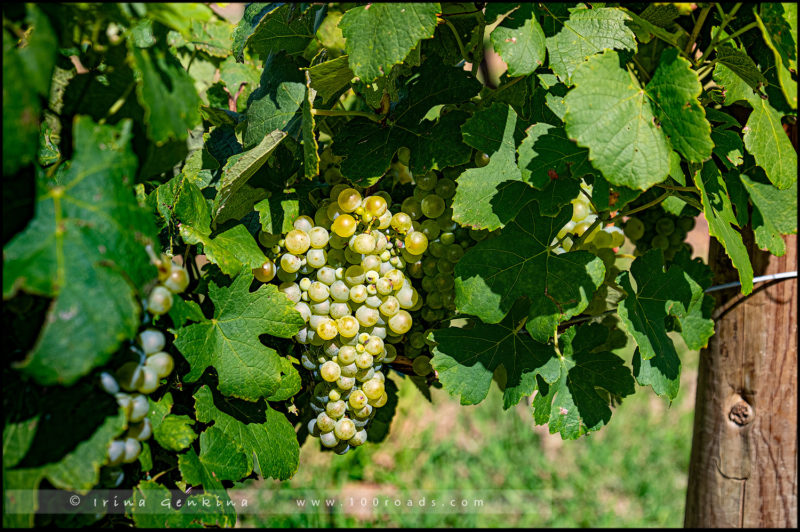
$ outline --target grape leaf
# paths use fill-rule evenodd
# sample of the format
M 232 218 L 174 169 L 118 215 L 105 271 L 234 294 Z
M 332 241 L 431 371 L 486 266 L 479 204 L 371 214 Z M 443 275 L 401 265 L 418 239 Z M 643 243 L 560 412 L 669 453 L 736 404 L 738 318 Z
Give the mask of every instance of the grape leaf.
M 508 74 L 515 77 L 532 73 L 537 67 L 542 65 L 545 58 L 545 36 L 542 29 L 532 11 L 531 4 L 523 3 L 518 8 L 505 17 L 501 23 L 492 32 L 490 38 L 494 49 L 508 66 Z
M 757 245 L 762 249 L 767 248 L 773 255 L 782 256 L 785 252 L 785 244 L 781 236 L 797 233 L 797 182 L 785 190 L 779 190 L 770 184 L 761 182 L 744 174 L 740 174 L 741 181 L 748 193 L 753 204 L 752 221 Z
M 169 489 L 151 480 L 143 480 L 134 489 L 130 500 L 125 503 L 128 514 L 138 528 L 195 528 L 204 525 L 215 527 L 231 527 L 235 524 L 236 516 L 227 496 L 220 498 L 216 495 L 201 494 L 173 499 Z M 153 512 L 153 508 L 159 508 L 158 512 Z
M 647 94 L 653 99 L 655 115 L 674 149 L 683 155 L 688 161 L 701 162 L 710 157 L 714 144 L 711 139 L 711 127 L 705 117 L 705 112 L 698 99 L 702 91 L 702 87 L 696 73 L 687 59 L 680 57 L 677 49 L 671 48 L 662 52 L 659 65 L 646 88 Z
M 242 61 L 245 47 L 265 59 L 270 53 L 284 52 L 291 55 L 302 53 L 312 39 L 324 13 L 324 6 L 310 6 L 306 4 L 294 4 L 290 3 L 274 4 L 251 4 L 246 10 L 233 35 L 233 51 L 237 60 Z
M 477 316 L 486 323 L 500 323 L 522 294 L 530 299 L 529 317 L 526 327 L 535 340 L 544 342 L 552 336 L 557 324 L 578 314 L 586 308 L 593 294 L 603 281 L 605 269 L 599 258 L 583 250 L 555 255 L 548 250 L 551 241 L 572 215 L 570 209 L 563 209 L 556 217 L 541 217 L 537 204 L 529 203 L 499 235 L 482 241 L 468 251 L 456 265 L 455 272 L 456 306 L 460 312 Z
M 754 157 L 758 165 L 765 170 L 767 176 L 772 183 L 781 190 L 791 187 L 797 180 L 797 153 L 783 127 L 781 121 L 781 114 L 777 111 L 765 100 L 757 96 L 751 96 L 748 100 L 753 109 L 744 128 L 743 142 L 746 148 Z
M 779 84 L 787 101 L 793 109 L 797 109 L 797 83 L 792 77 L 792 72 L 797 73 L 797 9 L 796 4 L 784 3 L 767 3 L 759 5 L 759 13 L 754 12 L 755 19 L 762 33 L 765 43 L 774 53 Z
M 278 389 L 265 399 L 268 401 L 283 401 L 292 397 L 298 393 L 302 386 L 301 378 L 299 373 L 288 358 L 283 357 L 280 359 L 281 371 L 281 379 Z
M 716 154 L 726 167 L 730 170 L 742 164 L 743 160 L 744 145 L 740 136 L 737 132 L 719 127 L 713 129 L 711 133 L 711 138 L 714 144 L 713 153 Z
M 692 259 L 689 249 L 683 248 L 672 258 L 672 264 L 681 268 L 685 275 L 686 283 L 691 286 L 692 298 L 688 305 L 681 303 L 673 305 L 670 310 L 671 315 L 675 317 L 680 327 L 678 328 L 687 346 L 693 350 L 699 350 L 705 348 L 709 340 L 714 333 L 714 323 L 711 316 L 715 303 L 714 298 L 704 292 L 712 285 L 713 274 L 710 268 L 699 258 Z M 700 287 L 699 292 L 695 284 Z
M 745 51 L 737 49 L 729 45 L 718 46 L 716 51 L 718 64 L 722 65 L 734 73 L 752 89 L 757 90 L 759 86 L 767 83 L 766 79 L 753 61 Z
M 300 201 L 295 193 L 287 193 L 289 194 L 273 195 L 261 201 L 255 205 L 255 210 L 259 212 L 259 218 L 263 231 L 272 234 L 282 234 L 292 230 L 294 222 L 300 215 Z
M 368 83 L 387 73 L 393 65 L 402 62 L 421 39 L 432 38 L 437 24 L 437 14 L 441 12 L 439 3 L 375 3 L 349 9 L 338 23 L 346 40 L 345 45 L 349 58 L 350 67 L 356 75 Z
M 598 393 L 598 389 L 623 397 L 635 393 L 634 381 L 628 368 L 623 365 L 623 360 L 613 353 L 601 350 L 609 334 L 608 329 L 598 324 L 570 328 L 558 337 L 564 356 L 555 359 L 555 377 L 552 382 L 546 382 L 541 375 L 537 377 L 537 393 L 532 402 L 534 419 L 537 424 L 548 424 L 551 435 L 559 431 L 563 439 L 575 439 L 588 432 L 598 430 L 608 423 L 612 413 L 607 400 Z
M 171 393 L 167 392 L 158 402 L 148 398 L 150 406 L 148 414 L 153 433 L 153 437 L 158 444 L 165 449 L 172 451 L 180 451 L 189 447 L 198 436 L 192 427 L 195 423 L 189 416 L 170 414 L 174 403 Z
M 96 126 L 88 116 L 75 119 L 73 134 L 75 148 L 71 164 L 62 165 L 54 178 L 48 179 L 41 170 L 37 177 L 37 203 L 35 216 L 27 228 L 13 238 L 4 249 L 3 293 L 7 299 L 19 289 L 31 293 L 55 298 L 38 340 L 21 367 L 23 372 L 45 385 L 60 383 L 68 386 L 93 368 L 105 364 L 124 338 L 132 338 L 139 326 L 141 310 L 136 290 L 155 277 L 155 269 L 150 263 L 144 246 L 156 231 L 150 215 L 139 206 L 130 188 L 136 164 L 131 148 L 131 121 L 123 121 L 115 126 Z
M 215 426 L 210 426 L 200 436 L 200 452 L 199 457 L 192 448 L 187 453 L 179 455 L 179 467 L 184 480 L 190 485 L 202 485 L 206 491 L 221 491 L 225 489 L 220 481 L 226 480 L 237 481 L 249 474 L 248 461 L 244 452 L 231 453 L 230 449 L 236 445 L 228 436 Z
M 192 79 L 180 63 L 167 49 L 157 46 L 149 48 L 138 48 L 130 40 L 129 45 L 130 53 L 133 59 L 131 65 L 136 83 L 136 92 L 137 100 L 144 110 L 143 122 L 146 126 L 148 136 L 157 145 L 162 145 L 171 139 L 181 141 L 187 138 L 188 132 L 201 122 L 198 110 L 201 103 Z
M 218 265 L 226 275 L 232 276 L 237 274 L 243 268 L 252 269 L 260 267 L 266 262 L 266 257 L 244 225 L 238 224 L 212 238 L 209 233 L 205 233 L 201 230 L 186 224 L 180 224 L 180 235 L 186 244 L 202 244 L 204 253 L 210 262 Z
M 569 20 L 563 21 L 563 25 L 558 33 L 546 39 L 550 67 L 565 83 L 570 84 L 570 79 L 578 66 L 591 56 L 609 49 L 627 50 L 636 51 L 636 43 L 634 34 L 626 24 L 631 18 L 619 8 L 576 8 L 570 10 Z
M 471 168 L 463 172 L 457 179 L 458 184 L 452 205 L 453 211 L 453 220 L 465 226 L 476 228 L 493 230 L 503 226 L 517 214 L 533 197 L 533 191 L 522 182 L 522 175 L 516 163 L 516 150 L 517 142 L 520 137 L 516 112 L 508 105 L 495 102 L 488 108 L 477 112 L 461 127 L 464 143 L 490 155 L 490 162 L 482 168 Z
M 548 185 L 552 180 L 571 175 L 577 179 L 593 171 L 589 159 L 588 149 L 579 147 L 568 138 L 563 128 L 544 123 L 539 123 L 530 127 L 527 131 L 527 135 L 518 148 L 519 158 L 519 167 L 522 173 L 522 179 L 537 189 L 541 189 Z
M 746 295 L 752 291 L 753 268 L 750 262 L 749 255 L 742 239 L 742 235 L 733 228 L 737 222 L 724 180 L 719 170 L 713 162 L 707 162 L 694 180 L 696 185 L 700 191 L 704 214 L 708 222 L 710 235 L 718 239 L 723 246 L 738 272 L 742 287 L 742 293 Z
M 393 156 L 402 145 L 411 149 L 409 167 L 412 173 L 424 173 L 430 170 L 463 164 L 469 160 L 471 150 L 460 141 L 459 128 L 467 118 L 466 112 L 456 111 L 445 114 L 435 121 L 422 120 L 434 105 L 466 101 L 479 92 L 480 83 L 463 70 L 446 66 L 432 58 L 424 62 L 417 72 L 405 85 L 407 96 L 398 103 L 387 124 L 379 124 L 364 118 L 356 118 L 347 122 L 347 126 L 334 139 L 333 147 L 334 153 L 345 157 L 341 165 L 342 174 L 356 184 L 366 185 L 373 184 L 388 170 Z
M 300 110 L 306 91 L 304 75 L 292 59 L 284 54 L 270 55 L 265 62 L 259 87 L 251 95 L 248 102 L 246 127 L 242 136 L 244 147 L 250 148 L 263 142 L 265 136 L 276 130 L 284 131 L 294 138 L 298 134 L 301 117 Z
M 71 388 L 54 388 L 42 395 L 28 388 L 17 379 L 10 382 L 4 376 L 4 405 L 6 409 L 3 444 L 4 525 L 16 524 L 32 527 L 35 513 L 39 506 L 37 491 L 40 482 L 45 479 L 58 489 L 74 491 L 85 495 L 99 482 L 100 470 L 106 459 L 109 443 L 122 433 L 126 426 L 125 415 L 112 396 L 100 390 L 92 383 L 84 381 Z M 74 423 L 76 411 L 81 413 L 80 423 Z
M 599 211 L 618 210 L 641 195 L 641 191 L 632 189 L 625 187 L 611 187 L 607 180 L 603 177 L 595 174 L 594 178 L 591 196 L 593 204 Z
M 264 136 L 258 145 L 249 150 L 233 156 L 229 158 L 222 171 L 222 175 L 218 187 L 219 192 L 215 198 L 212 210 L 214 223 L 218 224 L 230 218 L 225 212 L 227 204 L 240 188 L 261 168 L 277 147 L 286 137 L 286 133 L 278 129 Z
M 244 453 L 247 459 L 247 475 L 254 469 L 263 476 L 283 480 L 290 478 L 297 469 L 299 454 L 299 447 L 293 427 L 283 414 L 274 410 L 262 401 L 252 404 L 224 398 L 214 394 L 210 388 L 204 385 L 194 394 L 198 421 L 211 423 L 227 437 L 218 441 L 219 447 L 218 454 L 229 455 Z
M 192 36 L 191 45 L 196 49 L 204 52 L 213 57 L 225 58 L 231 55 L 232 39 L 231 41 L 232 26 L 228 21 L 213 19 L 205 21 L 191 20 L 191 30 Z
M 557 356 L 552 347 L 532 340 L 519 326 L 527 318 L 529 302 L 520 298 L 499 324 L 485 324 L 478 321 L 473 328 L 451 327 L 432 331 L 430 339 L 437 343 L 432 349 L 433 358 L 430 363 L 438 373 L 439 379 L 445 389 L 453 396 L 460 395 L 461 405 L 478 404 L 487 396 L 493 376 L 499 367 L 505 368 L 507 380 L 504 392 L 504 408 L 508 409 L 519 402 L 521 398 L 532 394 L 536 387 L 535 376 L 540 375 L 551 384 L 558 379 L 560 370 Z
M 317 64 L 307 69 L 311 81 L 310 82 L 311 87 L 316 90 L 323 100 L 323 103 L 326 103 L 341 90 L 348 85 L 355 76 L 349 66 L 348 60 L 348 56 L 344 55 L 332 60 Z
M 209 366 L 213 366 L 219 377 L 219 389 L 222 393 L 250 401 L 256 401 L 275 392 L 279 388 L 281 365 L 279 355 L 275 350 L 262 345 L 258 339 L 258 335 L 265 334 L 287 338 L 297 333 L 304 323 L 299 313 L 293 309 L 293 304 L 273 285 L 262 285 L 254 292 L 247 291 L 253 279 L 251 272 L 245 271 L 236 277 L 230 287 L 220 287 L 212 281 L 209 285 L 209 296 L 215 305 L 214 318 L 178 329 L 176 335 L 175 345 L 191 365 L 191 371 L 184 377 L 184 382 L 195 382 Z
M 612 184 L 643 190 L 666 179 L 669 172 L 669 145 L 662 131 L 655 123 L 654 116 L 646 94 L 628 72 L 619 67 L 619 55 L 615 52 L 608 52 L 591 58 L 575 70 L 573 77 L 574 87 L 565 97 L 567 112 L 564 118 L 567 134 L 581 146 L 588 148 L 593 166 L 602 172 L 605 178 Z

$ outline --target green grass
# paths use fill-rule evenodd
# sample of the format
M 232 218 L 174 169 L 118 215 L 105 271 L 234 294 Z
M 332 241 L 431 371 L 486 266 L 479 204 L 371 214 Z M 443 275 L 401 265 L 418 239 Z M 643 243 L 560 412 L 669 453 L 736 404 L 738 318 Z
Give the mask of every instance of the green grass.
M 683 383 L 678 398 L 671 406 L 656 397 L 649 388 L 641 388 L 615 411 L 608 426 L 576 441 L 562 441 L 559 435 L 549 435 L 546 428 L 533 426 L 530 407 L 525 403 L 503 412 L 501 394 L 494 386 L 484 402 L 476 406 L 461 406 L 443 390 L 434 390 L 433 404 L 427 402 L 407 379 L 399 379 L 400 402 L 388 439 L 380 444 L 370 444 L 343 456 L 320 452 L 317 440 L 308 441 L 301 450 L 300 467 L 294 478 L 286 482 L 261 481 L 245 483 L 242 487 L 259 489 L 264 501 L 276 490 L 318 490 L 356 497 L 387 496 L 405 501 L 414 490 L 509 490 L 523 497 L 501 514 L 487 509 L 458 514 L 431 513 L 416 509 L 404 511 L 361 509 L 343 511 L 271 515 L 241 514 L 239 526 L 299 527 L 390 526 L 395 527 L 434 526 L 490 527 L 495 526 L 539 527 L 682 527 L 691 439 L 697 354 L 683 350 Z M 620 353 L 629 363 L 630 348 Z

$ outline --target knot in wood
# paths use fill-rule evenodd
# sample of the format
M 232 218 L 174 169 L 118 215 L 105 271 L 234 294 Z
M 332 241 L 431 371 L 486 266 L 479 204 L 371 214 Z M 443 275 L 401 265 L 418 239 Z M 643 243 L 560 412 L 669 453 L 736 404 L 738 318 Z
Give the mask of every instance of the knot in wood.
M 751 422 L 753 417 L 753 412 L 751 406 L 745 401 L 741 400 L 734 404 L 729 413 L 729 419 L 738 425 L 742 426 Z

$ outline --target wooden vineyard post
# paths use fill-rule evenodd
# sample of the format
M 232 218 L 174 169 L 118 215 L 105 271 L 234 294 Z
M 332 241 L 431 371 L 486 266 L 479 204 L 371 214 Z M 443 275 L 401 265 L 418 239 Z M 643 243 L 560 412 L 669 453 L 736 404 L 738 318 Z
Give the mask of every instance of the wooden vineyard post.
M 715 312 L 716 332 L 700 356 L 693 437 L 688 484 L 685 520 L 685 527 L 797 527 L 797 327 L 797 278 L 756 284 L 750 297 L 743 297 L 738 288 L 714 292 L 718 303 Z M 751 231 L 744 234 L 756 276 L 797 270 L 797 239 L 794 234 L 784 238 L 786 253 L 779 258 L 757 250 Z M 714 284 L 736 281 L 738 277 L 720 244 L 712 238 L 709 250 L 709 264 L 715 273 Z

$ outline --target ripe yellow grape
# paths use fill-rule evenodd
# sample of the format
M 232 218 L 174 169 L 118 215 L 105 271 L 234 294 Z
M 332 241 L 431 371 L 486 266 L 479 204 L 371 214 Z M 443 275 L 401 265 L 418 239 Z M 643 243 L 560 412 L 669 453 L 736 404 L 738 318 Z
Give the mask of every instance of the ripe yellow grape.
M 308 216 L 302 215 L 295 220 L 293 224 L 293 229 L 300 230 L 307 233 L 314 225 L 313 220 Z
M 428 249 L 428 240 L 424 233 L 420 231 L 414 231 L 407 234 L 404 241 L 406 250 L 410 253 L 416 255 L 421 255 Z
M 356 190 L 352 188 L 346 188 L 339 193 L 337 200 L 339 207 L 343 212 L 348 213 L 355 211 L 360 206 L 362 199 L 361 194 Z
M 358 334 L 360 326 L 358 320 L 352 316 L 345 316 L 337 320 L 337 325 L 340 336 L 351 338 Z
M 400 233 L 405 233 L 409 231 L 412 227 L 412 219 L 406 212 L 395 213 L 391 220 L 391 226 L 396 231 Z
M 355 232 L 357 227 L 357 222 L 350 214 L 341 214 L 333 221 L 332 228 L 333 232 L 339 236 L 345 238 L 352 236 Z
M 328 318 L 320 321 L 316 329 L 317 333 L 322 340 L 330 340 L 336 337 L 339 333 L 338 329 L 334 320 Z
M 376 242 L 374 237 L 369 234 L 363 233 L 356 236 L 351 242 L 350 248 L 357 253 L 366 255 L 372 253 L 376 247 Z
M 259 281 L 263 283 L 268 283 L 275 277 L 276 273 L 276 268 L 274 262 L 268 259 L 260 268 L 253 269 L 253 274 L 255 278 Z
M 399 335 L 404 334 L 410 330 L 412 325 L 412 317 L 406 310 L 400 310 L 395 316 L 391 317 L 388 321 L 389 328 L 395 333 Z
M 341 375 L 341 369 L 338 364 L 332 361 L 326 361 L 320 368 L 320 375 L 325 381 L 329 382 L 333 382 L 337 380 Z
M 365 394 L 369 400 L 376 400 L 380 398 L 383 394 L 385 390 L 385 386 L 383 382 L 375 378 L 373 378 L 363 383 L 362 390 Z
M 380 217 L 387 211 L 388 207 L 387 201 L 381 196 L 374 195 L 366 198 L 364 205 L 365 211 L 374 216 L 375 217 Z

